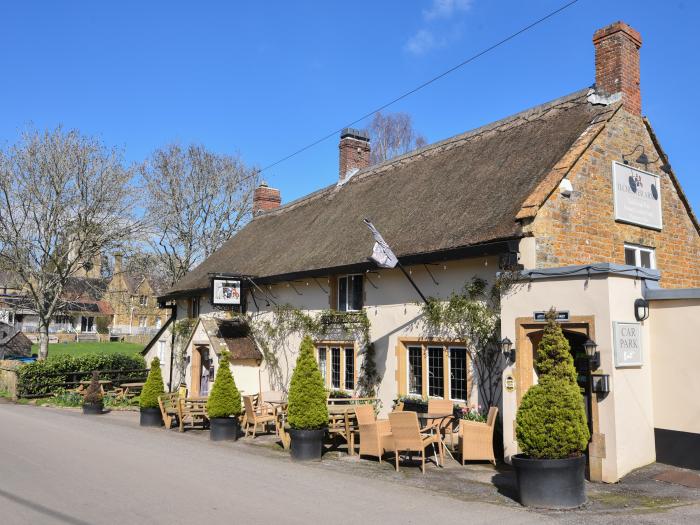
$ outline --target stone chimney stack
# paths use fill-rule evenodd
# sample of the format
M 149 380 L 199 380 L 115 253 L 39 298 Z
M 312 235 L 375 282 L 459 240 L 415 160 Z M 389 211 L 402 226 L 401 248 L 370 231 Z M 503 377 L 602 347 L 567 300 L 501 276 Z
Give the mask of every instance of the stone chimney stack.
M 370 140 L 367 131 L 350 128 L 346 128 L 341 131 L 339 147 L 339 182 L 343 182 L 360 170 L 369 166 L 370 158 Z
M 116 275 L 121 273 L 122 271 L 122 263 L 123 255 L 120 253 L 115 253 L 114 256 L 114 263 L 113 274 Z
M 275 209 L 279 207 L 281 203 L 281 197 L 279 189 L 270 188 L 266 182 L 262 182 L 254 191 L 253 202 L 253 216 L 256 216 L 263 212 Z
M 623 107 L 632 114 L 641 115 L 640 70 L 639 50 L 642 44 L 642 39 L 640 34 L 624 22 L 618 21 L 604 28 L 597 30 L 592 38 L 595 48 L 596 90 L 599 95 L 609 96 L 621 93 Z

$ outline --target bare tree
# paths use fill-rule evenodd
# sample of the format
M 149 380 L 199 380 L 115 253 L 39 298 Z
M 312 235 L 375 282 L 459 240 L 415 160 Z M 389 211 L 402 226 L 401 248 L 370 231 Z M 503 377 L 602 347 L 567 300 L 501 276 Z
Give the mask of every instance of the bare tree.
M 255 170 L 245 166 L 239 157 L 215 154 L 198 145 L 192 145 L 184 149 L 177 145 L 171 145 L 154 153 L 151 159 L 139 168 L 145 184 L 145 208 L 153 220 L 154 228 L 151 245 L 154 250 L 162 259 L 171 284 L 175 282 L 210 255 L 239 230 L 252 213 L 252 195 L 258 179 Z
M 377 111 L 374 116 L 369 128 L 370 139 L 372 144 L 370 163 L 376 164 L 426 145 L 428 141 L 421 135 L 416 133 L 413 127 L 412 117 L 406 113 L 383 114 Z
M 131 184 L 131 172 L 123 167 L 119 152 L 105 147 L 96 139 L 84 136 L 77 131 L 65 131 L 60 127 L 52 131 L 42 132 L 31 130 L 23 134 L 18 143 L 0 152 L 0 269 L 15 272 L 27 294 L 27 305 L 39 318 L 40 340 L 40 359 L 47 358 L 49 326 L 53 316 L 66 309 L 72 300 L 65 286 L 72 278 L 83 273 L 105 251 L 116 247 L 138 232 L 142 225 L 134 216 L 135 201 Z

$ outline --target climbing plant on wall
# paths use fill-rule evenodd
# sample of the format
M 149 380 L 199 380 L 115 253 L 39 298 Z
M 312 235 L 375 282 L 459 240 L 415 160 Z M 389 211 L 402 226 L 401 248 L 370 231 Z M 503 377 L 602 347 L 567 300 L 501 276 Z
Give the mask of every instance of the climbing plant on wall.
M 186 364 L 186 345 L 198 320 L 194 318 L 185 318 L 173 323 L 173 330 L 174 337 L 173 346 L 173 363 L 174 369 L 177 375 L 173 377 L 173 382 L 172 389 L 185 381 Z
M 451 294 L 447 300 L 431 298 L 422 306 L 423 322 L 426 330 L 431 336 L 460 341 L 464 344 L 470 361 L 477 376 L 477 384 L 479 401 L 483 411 L 487 411 L 489 406 L 497 406 L 500 400 L 501 392 L 500 384 L 504 363 L 500 350 L 500 300 L 502 295 L 510 290 L 518 280 L 518 274 L 511 272 L 503 272 L 492 286 L 482 278 L 474 277 L 468 281 L 459 292 Z
M 357 387 L 357 393 L 364 396 L 375 396 L 379 378 L 376 367 L 374 347 L 370 339 L 370 322 L 365 312 L 340 312 L 328 310 L 312 313 L 308 313 L 287 304 L 278 306 L 270 312 L 258 312 L 247 316 L 254 337 L 265 358 L 271 382 L 275 387 L 286 390 L 289 383 L 289 373 L 293 367 L 296 351 L 294 338 L 308 336 L 315 340 L 352 340 L 356 342 L 359 349 L 357 354 L 363 357 Z

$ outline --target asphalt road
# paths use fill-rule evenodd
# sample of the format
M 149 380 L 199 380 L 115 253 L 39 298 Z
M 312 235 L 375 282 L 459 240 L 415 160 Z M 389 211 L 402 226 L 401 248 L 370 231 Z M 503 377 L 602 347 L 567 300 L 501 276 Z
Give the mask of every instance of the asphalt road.
M 378 523 L 445 523 L 542 524 L 556 520 L 526 510 L 476 502 L 464 502 L 419 489 L 293 463 L 285 458 L 262 455 L 237 444 L 210 443 L 205 436 L 184 435 L 159 429 L 140 429 L 134 413 L 89 417 L 70 411 L 0 403 L 0 522 L 4 525 L 29 524 L 166 524 L 305 523 L 361 524 Z

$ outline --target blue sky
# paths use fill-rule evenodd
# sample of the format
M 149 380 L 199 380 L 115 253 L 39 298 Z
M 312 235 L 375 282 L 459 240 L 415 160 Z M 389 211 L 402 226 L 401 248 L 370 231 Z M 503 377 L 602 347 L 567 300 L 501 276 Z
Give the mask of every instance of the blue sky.
M 561 5 L 565 0 L 496 1 L 486 0 L 231 2 L 41 2 L 27 0 L 4 5 L 0 24 L 0 142 L 12 142 L 29 123 L 41 128 L 61 125 L 99 136 L 105 143 L 123 148 L 128 161 L 140 161 L 156 148 L 173 141 L 202 143 L 217 152 L 240 153 L 248 163 L 263 167 L 334 130 L 475 53 Z M 643 112 L 650 118 L 695 209 L 700 213 L 700 177 L 695 153 L 700 135 L 697 87 L 700 82 L 700 41 L 696 35 L 700 17 L 700 2 L 640 0 L 581 0 L 563 13 L 394 106 L 392 110 L 412 113 L 416 129 L 434 142 L 593 84 L 594 76 L 592 33 L 597 29 L 621 18 L 643 34 L 641 73 Z M 337 138 L 333 138 L 263 174 L 270 184 L 280 188 L 285 202 L 333 182 L 337 179 Z

